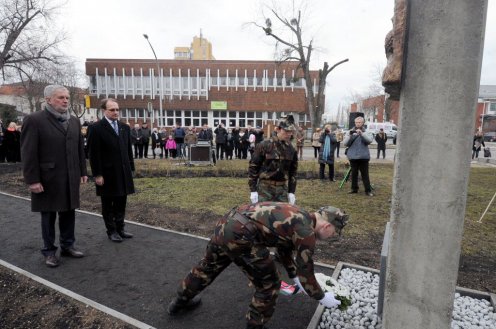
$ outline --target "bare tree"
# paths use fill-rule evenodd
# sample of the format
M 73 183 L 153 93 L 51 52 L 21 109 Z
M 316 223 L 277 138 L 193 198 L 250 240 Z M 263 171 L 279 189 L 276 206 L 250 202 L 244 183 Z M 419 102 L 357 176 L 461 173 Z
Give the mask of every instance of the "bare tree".
M 305 82 L 307 93 L 306 104 L 312 126 L 314 128 L 321 126 L 322 116 L 325 110 L 325 95 L 326 79 L 330 72 L 339 65 L 348 61 L 348 58 L 329 66 L 328 62 L 324 62 L 323 68 L 319 69 L 318 82 L 318 92 L 314 97 L 312 81 L 310 73 L 310 65 L 312 53 L 314 51 L 313 38 L 307 44 L 303 39 L 303 24 L 301 11 L 299 9 L 296 17 L 289 18 L 283 17 L 275 8 L 268 8 L 271 14 L 279 24 L 282 24 L 283 31 L 280 33 L 275 30 L 271 17 L 265 17 L 265 21 L 264 25 L 253 23 L 264 31 L 266 35 L 276 40 L 276 49 L 280 49 L 277 53 L 277 62 L 294 61 L 298 61 L 298 70 L 301 70 Z M 282 50 L 278 47 L 282 45 Z M 284 32 L 287 32 L 287 38 Z
M 4 81 L 10 74 L 15 76 L 19 73 L 25 71 L 27 67 L 35 67 L 48 62 L 58 62 L 61 56 L 57 46 L 66 38 L 62 32 L 54 32 L 51 28 L 52 17 L 56 14 L 57 9 L 61 6 L 60 2 L 48 0 L 2 0 L 0 3 L 0 68 Z

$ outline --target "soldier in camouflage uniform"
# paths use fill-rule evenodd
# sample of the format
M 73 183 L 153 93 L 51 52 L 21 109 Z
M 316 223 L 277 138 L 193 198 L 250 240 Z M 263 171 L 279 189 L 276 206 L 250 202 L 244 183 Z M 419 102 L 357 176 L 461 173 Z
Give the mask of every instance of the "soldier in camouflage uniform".
M 208 244 L 203 258 L 182 281 L 177 292 L 178 296 L 171 302 L 168 308 L 169 314 L 174 315 L 181 311 L 198 306 L 201 300 L 198 294 L 209 285 L 226 268 L 233 262 L 238 265 L 256 289 L 247 314 L 247 328 L 263 328 L 274 312 L 280 286 L 280 278 L 273 259 L 270 255 L 268 247 L 276 247 L 281 262 L 288 274 L 303 291 L 326 307 L 334 307 L 340 304 L 331 292 L 324 293 L 314 275 L 313 255 L 316 242 L 340 234 L 349 217 L 339 209 L 328 206 L 311 213 L 289 203 L 269 202 L 262 202 L 255 204 L 244 205 L 233 209 L 220 219 Z
M 250 199 L 252 203 L 267 201 L 289 202 L 291 204 L 295 204 L 296 176 L 298 161 L 297 153 L 290 141 L 295 130 L 293 117 L 289 116 L 280 122 L 271 138 L 258 144 L 252 157 L 249 164 L 249 177 Z

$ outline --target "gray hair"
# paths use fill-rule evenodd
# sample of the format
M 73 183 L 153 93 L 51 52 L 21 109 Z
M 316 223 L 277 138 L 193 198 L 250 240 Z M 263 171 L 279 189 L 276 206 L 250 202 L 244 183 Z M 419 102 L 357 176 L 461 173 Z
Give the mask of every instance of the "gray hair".
M 67 91 L 68 89 L 65 87 L 61 85 L 47 85 L 44 90 L 44 97 L 51 97 L 55 92 L 59 90 L 63 90 Z

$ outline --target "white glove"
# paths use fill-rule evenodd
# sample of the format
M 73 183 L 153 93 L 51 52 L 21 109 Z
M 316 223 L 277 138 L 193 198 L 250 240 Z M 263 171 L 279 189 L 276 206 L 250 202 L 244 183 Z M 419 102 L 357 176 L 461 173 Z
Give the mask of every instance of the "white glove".
M 251 192 L 250 195 L 250 199 L 252 203 L 258 203 L 258 192 Z
M 324 298 L 323 298 L 320 300 L 319 301 L 320 304 L 327 308 L 333 308 L 341 304 L 341 301 L 340 301 L 336 299 L 335 298 L 332 292 L 326 292 Z
M 288 193 L 288 202 L 292 205 L 294 205 L 296 200 L 295 194 L 293 193 Z
M 301 284 L 301 283 L 298 277 L 294 277 L 296 278 L 293 278 L 294 284 L 295 282 L 299 289 L 298 292 L 299 293 L 301 292 L 307 294 L 305 290 Z

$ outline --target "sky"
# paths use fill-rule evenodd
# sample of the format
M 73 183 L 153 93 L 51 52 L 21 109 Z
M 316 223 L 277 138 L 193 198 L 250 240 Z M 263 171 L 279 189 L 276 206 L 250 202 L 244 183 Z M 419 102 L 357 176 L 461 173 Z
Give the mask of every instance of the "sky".
M 174 46 L 189 46 L 195 36 L 199 36 L 201 31 L 204 38 L 211 42 L 215 58 L 219 60 L 274 60 L 274 41 L 250 22 L 263 22 L 262 8 L 272 4 L 272 0 L 143 0 L 139 1 L 119 0 L 67 0 L 66 6 L 61 9 L 57 23 L 69 36 L 63 48 L 67 54 L 74 57 L 82 70 L 86 58 L 113 58 L 146 59 L 153 58 L 153 54 L 142 34 L 147 33 L 159 59 L 172 59 Z M 370 86 L 377 82 L 379 74 L 386 64 L 384 49 L 384 38 L 392 26 L 391 19 L 393 15 L 394 0 L 307 0 L 303 12 L 305 45 L 312 39 L 315 49 L 311 61 L 311 69 L 320 69 L 327 60 L 330 66 L 348 57 L 349 62 L 342 64 L 329 74 L 327 81 L 326 100 L 326 111 L 336 113 L 339 106 L 349 106 L 353 94 L 366 94 Z M 496 84 L 496 15 L 496 0 L 489 0 L 488 18 L 487 23 L 481 79 L 481 84 Z M 279 0 L 285 7 L 280 12 L 291 14 L 293 5 L 299 9 L 297 0 Z M 277 27 L 273 19 L 273 27 Z

